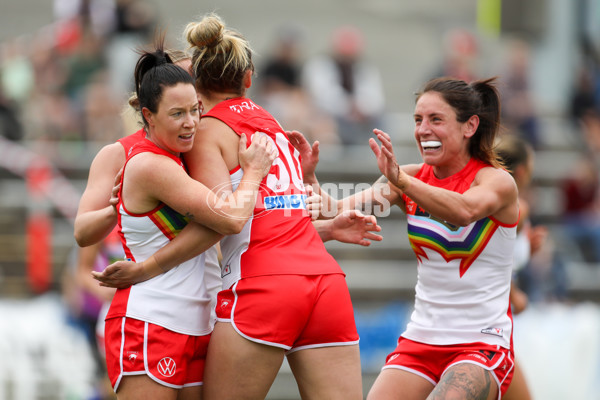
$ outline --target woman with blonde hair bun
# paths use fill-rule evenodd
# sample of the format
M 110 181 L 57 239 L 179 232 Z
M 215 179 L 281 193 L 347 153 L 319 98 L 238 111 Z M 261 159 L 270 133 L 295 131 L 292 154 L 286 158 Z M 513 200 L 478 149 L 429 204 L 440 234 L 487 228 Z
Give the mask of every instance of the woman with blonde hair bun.
M 357 332 L 349 293 L 343 271 L 325 248 L 319 236 L 319 221 L 314 226 L 305 207 L 306 194 L 298 152 L 289 141 L 287 133 L 269 113 L 245 95 L 251 86 L 254 69 L 251 46 L 241 34 L 226 27 L 219 16 L 210 13 L 200 20 L 187 25 L 184 35 L 190 47 L 196 88 L 204 108 L 196 141 L 190 153 L 185 156 L 190 174 L 210 187 L 229 193 L 237 187 L 241 174 L 237 150 L 240 137 L 248 136 L 248 144 L 256 131 L 264 132 L 277 149 L 278 154 L 269 173 L 262 182 L 254 214 L 239 234 L 227 236 L 221 241 L 223 289 L 217 297 L 217 321 L 209 345 L 205 375 L 204 399 L 265 399 L 286 355 L 303 399 L 362 399 L 362 385 Z M 361 217 L 359 212 L 351 211 L 350 218 Z

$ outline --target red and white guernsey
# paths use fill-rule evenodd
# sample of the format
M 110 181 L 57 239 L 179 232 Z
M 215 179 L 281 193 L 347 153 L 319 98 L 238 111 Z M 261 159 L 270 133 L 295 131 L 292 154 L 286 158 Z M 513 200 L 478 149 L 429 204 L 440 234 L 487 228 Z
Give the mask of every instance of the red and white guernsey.
M 205 260 L 205 273 L 204 282 L 206 283 L 211 299 L 211 309 L 213 314 L 211 323 L 214 324 L 216 317 L 214 314 L 214 304 L 216 301 L 216 294 L 221 290 L 220 267 L 218 257 L 218 251 L 216 245 L 208 249 L 204 252 Z M 146 135 L 144 128 L 142 128 L 134 133 L 117 140 L 125 148 L 125 156 L 129 153 L 130 148 L 137 143 L 144 140 Z
M 127 317 L 149 322 L 179 333 L 198 336 L 209 334 L 211 330 L 210 296 L 206 289 L 205 272 L 205 255 L 202 254 L 154 278 L 134 285 L 129 288 L 117 290 L 106 318 Z M 118 224 L 124 250 L 127 258 L 137 262 L 144 261 L 174 238 L 187 224 L 187 219 L 166 205 L 161 204 L 151 211 L 141 214 L 129 213 L 121 197 L 117 206 L 119 211 Z M 161 149 L 149 140 L 143 140 L 131 148 L 124 169 L 124 175 L 130 159 L 143 152 L 151 152 L 168 157 L 183 167 L 181 159 Z
M 266 111 L 247 98 L 242 97 L 221 102 L 201 117 L 217 118 L 229 126 L 239 135 L 246 135 L 249 145 L 255 132 L 264 132 L 277 147 L 278 154 L 269 173 L 263 180 L 253 215 L 239 234 L 227 236 L 221 240 L 223 289 L 228 288 L 239 279 L 256 276 L 286 274 L 315 275 L 337 273 L 343 273 L 338 264 L 326 250 L 324 245 L 312 223 L 305 205 L 306 194 L 303 183 L 303 178 L 298 151 L 291 144 L 279 123 Z M 239 167 L 229 172 L 234 191 L 244 173 Z
M 124 137 L 117 140 L 124 148 L 126 157 L 128 154 L 130 149 L 137 143 L 145 139 L 146 133 L 143 127 L 134 133 Z
M 439 345 L 479 342 L 510 348 L 512 331 L 512 316 L 510 311 L 509 298 L 514 245 L 516 234 L 516 225 L 505 225 L 489 216 L 464 227 L 457 227 L 431 216 L 405 195 L 409 240 L 418 260 L 418 277 L 414 310 L 406 330 L 401 336 L 418 342 Z M 461 193 L 465 192 L 471 185 L 477 172 L 488 164 L 473 159 L 458 173 L 445 179 L 436 179 L 431 166 L 424 164 L 415 177 L 430 185 Z

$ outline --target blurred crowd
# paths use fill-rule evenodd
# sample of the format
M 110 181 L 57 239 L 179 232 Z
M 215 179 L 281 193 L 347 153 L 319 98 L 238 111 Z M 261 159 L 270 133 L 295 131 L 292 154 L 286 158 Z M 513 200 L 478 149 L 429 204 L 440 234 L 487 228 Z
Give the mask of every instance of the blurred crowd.
M 154 32 L 157 19 L 156 10 L 148 2 L 141 0 L 54 0 L 54 23 L 28 35 L 16 37 L 1 44 L 0 53 L 0 71 L 1 75 L 0 98 L 1 131 L 4 136 L 12 140 L 89 141 L 111 142 L 122 136 L 125 128 L 118 117 L 124 107 L 126 98 L 131 89 L 131 75 L 137 55 L 131 51 L 137 46 L 148 42 Z
M 135 119 L 122 116 L 128 111 L 127 100 L 133 89 L 132 74 L 137 56 L 134 50 L 152 42 L 160 22 L 158 12 L 151 2 L 143 0 L 54 0 L 54 22 L 38 31 L 0 43 L 0 135 L 14 142 L 33 143 L 47 142 L 110 143 L 140 128 Z M 497 68 L 502 98 L 502 134 L 516 136 L 526 141 L 535 153 L 547 151 L 577 151 L 581 155 L 574 165 L 556 158 L 556 164 L 564 163 L 565 172 L 553 182 L 537 182 L 534 168 L 532 184 L 521 194 L 531 206 L 531 224 L 539 227 L 549 224 L 549 235 L 514 278 L 531 302 L 568 301 L 568 268 L 571 261 L 581 262 L 592 268 L 600 268 L 600 43 L 581 38 L 579 57 L 567 107 L 558 117 L 567 121 L 563 146 L 557 148 L 546 135 L 544 116 L 538 109 L 532 87 L 532 62 L 536 48 L 524 38 L 507 38 L 504 42 L 505 57 Z M 271 112 L 286 129 L 300 130 L 311 142 L 317 140 L 328 150 L 341 155 L 346 147 L 364 146 L 368 155 L 367 141 L 374 127 L 386 128 L 387 114 L 401 112 L 412 114 L 412 110 L 390 110 L 387 105 L 384 80 L 376 60 L 367 58 L 367 35 L 355 26 L 345 25 L 333 29 L 324 52 L 308 56 L 305 49 L 307 34 L 304 26 L 287 24 L 272 33 L 270 48 L 254 59 L 257 75 L 250 95 Z M 423 69 L 423 82 L 434 76 L 450 76 L 469 81 L 486 77 L 481 43 L 477 34 L 463 28 L 449 30 L 444 37 L 440 63 Z M 93 343 L 93 325 L 98 314 L 98 302 L 78 292 L 76 258 L 73 254 L 67 262 L 63 294 L 76 321 Z M 540 195 L 539 185 L 554 185 L 557 207 L 552 216 L 538 214 L 536 208 Z M 104 375 L 98 353 L 94 354 L 97 362 L 95 374 Z
M 28 35 L 13 38 L 0 44 L 0 134 L 13 141 L 68 141 L 109 143 L 137 129 L 122 117 L 132 86 L 132 73 L 137 54 L 132 50 L 153 40 L 160 17 L 151 3 L 141 0 L 54 0 L 55 23 Z M 367 36 L 355 26 L 341 26 L 333 30 L 328 42 L 328 51 L 309 57 L 305 53 L 306 32 L 302 26 L 289 24 L 272 34 L 273 42 L 265 55 L 255 59 L 257 70 L 252 95 L 275 116 L 286 129 L 300 130 L 311 140 L 343 150 L 345 146 L 365 145 L 373 127 L 381 127 L 387 113 L 400 111 L 387 109 L 385 87 L 377 61 L 366 58 Z M 582 41 L 577 71 L 569 98 L 570 107 L 561 116 L 571 122 L 568 142 L 582 154 L 577 165 L 567 165 L 568 171 L 558 184 L 560 199 L 557 217 L 565 237 L 572 241 L 581 259 L 587 263 L 600 265 L 600 204 L 599 192 L 600 134 L 600 57 L 597 43 Z M 543 117 L 537 109 L 531 86 L 533 47 L 526 39 L 506 39 L 506 55 L 498 72 L 503 103 L 503 134 L 519 136 L 528 142 L 536 152 L 547 150 L 550 146 L 545 137 Z M 549 240 L 545 248 L 533 258 L 522 274 L 523 285 L 533 299 L 565 299 L 565 258 L 555 240 Z M 482 54 L 477 34 L 465 29 L 452 29 L 445 35 L 443 60 L 437 68 L 429 68 L 430 74 L 451 76 L 470 81 L 482 77 Z M 535 176 L 531 192 L 527 194 L 533 207 L 532 221 L 535 225 Z

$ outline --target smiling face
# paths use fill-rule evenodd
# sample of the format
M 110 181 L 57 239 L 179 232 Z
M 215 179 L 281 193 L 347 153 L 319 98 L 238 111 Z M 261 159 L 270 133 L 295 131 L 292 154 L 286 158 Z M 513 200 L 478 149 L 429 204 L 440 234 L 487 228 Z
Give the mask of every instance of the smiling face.
M 479 120 L 477 116 L 473 116 L 463 123 L 457 121 L 455 111 L 443 98 L 439 92 L 430 91 L 422 94 L 417 101 L 414 114 L 415 126 L 415 138 L 424 162 L 434 167 L 434 174 L 441 179 L 460 171 L 468 162 L 470 158 L 468 147 L 469 138 L 476 132 Z
M 145 108 L 142 111 L 148 123 L 150 140 L 163 149 L 177 155 L 191 150 L 193 144 L 193 140 L 199 121 L 200 114 L 198 101 L 195 89 L 192 84 L 182 83 L 178 83 L 177 85 L 163 88 L 162 96 L 156 113 L 152 113 L 149 109 Z

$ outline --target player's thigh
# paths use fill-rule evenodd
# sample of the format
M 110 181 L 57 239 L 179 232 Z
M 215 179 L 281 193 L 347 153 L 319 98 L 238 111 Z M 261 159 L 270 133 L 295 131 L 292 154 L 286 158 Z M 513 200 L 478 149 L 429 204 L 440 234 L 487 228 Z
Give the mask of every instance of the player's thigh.
M 230 323 L 217 322 L 209 343 L 204 379 L 204 400 L 221 400 L 264 399 L 276 376 L 282 364 L 285 350 L 281 348 L 256 343 L 246 339 L 239 334 Z
M 293 352 L 288 355 L 288 361 L 299 387 L 303 399 L 338 399 L 343 400 L 362 399 L 362 384 L 359 349 L 358 344 L 338 346 L 322 347 L 305 349 Z
M 432 393 L 440 398 L 466 398 L 494 400 L 498 399 L 498 386 L 492 375 L 493 373 L 476 364 L 463 362 L 450 367 L 443 375 L 441 379 L 436 386 Z
M 177 400 L 203 400 L 203 386 L 201 385 L 196 385 L 198 386 L 193 386 L 185 387 L 180 390 L 178 395 Z
M 146 400 L 150 399 L 163 400 L 176 400 L 178 395 L 178 389 L 171 388 L 160 384 L 156 382 L 146 375 L 130 375 L 122 378 L 117 391 L 117 400 Z
M 411 372 L 402 369 L 394 368 L 386 368 L 381 371 L 368 393 L 367 400 L 425 400 L 435 386 L 428 380 L 423 377 Z
M 532 399 L 526 379 L 522 370 L 520 367 L 518 362 L 515 362 L 515 365 L 512 380 L 506 392 L 502 398 L 504 400 L 530 400 Z

